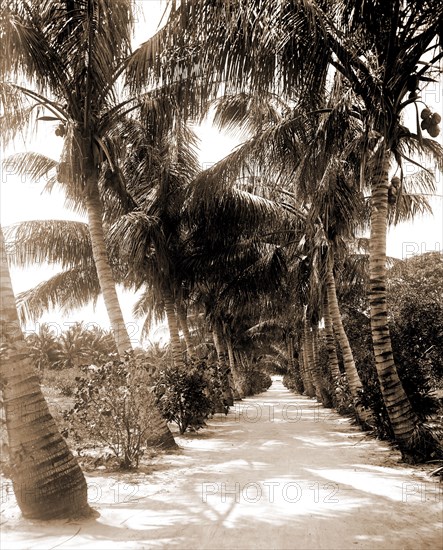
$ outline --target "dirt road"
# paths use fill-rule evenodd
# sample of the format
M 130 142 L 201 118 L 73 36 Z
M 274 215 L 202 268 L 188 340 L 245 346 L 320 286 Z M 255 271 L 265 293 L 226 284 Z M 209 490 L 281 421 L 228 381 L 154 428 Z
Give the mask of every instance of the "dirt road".
M 292 395 L 283 387 L 279 378 L 275 378 L 273 385 L 265 394 L 241 401 L 227 417 L 220 416 L 212 420 L 204 431 L 178 438 L 181 452 L 156 458 L 153 473 L 88 475 L 90 503 L 101 513 L 99 518 L 82 523 L 53 522 L 45 525 L 21 519 L 11 496 L 3 495 L 4 514 L 1 539 L 2 550 L 21 548 L 38 549 L 59 548 L 63 549 L 154 548 L 181 549 L 372 549 L 438 549 L 443 547 L 442 524 L 442 485 L 430 479 L 422 468 L 398 465 L 398 456 L 385 444 L 369 438 L 334 412 L 320 408 L 312 399 Z

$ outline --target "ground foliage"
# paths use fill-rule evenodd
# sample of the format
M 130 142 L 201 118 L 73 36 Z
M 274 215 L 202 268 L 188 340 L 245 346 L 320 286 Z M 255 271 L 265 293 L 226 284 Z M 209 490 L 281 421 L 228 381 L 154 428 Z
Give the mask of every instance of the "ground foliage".
M 154 387 L 154 393 L 157 405 L 165 420 L 177 424 L 181 435 L 188 429 L 196 431 L 204 426 L 206 418 L 214 411 L 214 403 L 209 392 L 207 378 L 204 371 L 205 364 L 202 363 L 185 370 L 176 366 L 171 366 L 161 371 L 157 376 Z
M 152 373 L 144 357 L 129 354 L 122 360 L 110 361 L 99 367 L 91 366 L 82 368 L 83 375 L 76 378 L 76 388 L 74 394 L 74 406 L 65 414 L 66 426 L 64 435 L 70 437 L 75 443 L 77 451 L 81 452 L 83 448 L 92 445 L 104 453 L 115 457 L 123 470 L 138 467 L 140 460 L 147 448 L 147 442 L 154 419 L 152 414 L 153 398 L 151 393 Z

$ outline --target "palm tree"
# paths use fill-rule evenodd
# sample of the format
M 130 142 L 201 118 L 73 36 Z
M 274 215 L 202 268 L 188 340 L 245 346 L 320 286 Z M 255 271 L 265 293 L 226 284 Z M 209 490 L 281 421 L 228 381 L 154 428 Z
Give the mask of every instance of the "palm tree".
M 132 3 L 128 0 L 119 0 L 113 3 L 112 10 L 104 0 L 88 0 L 84 2 L 45 1 L 41 2 L 8 0 L 2 8 L 0 33 L 2 37 L 1 67 L 2 89 L 1 100 L 4 111 L 5 130 L 2 137 L 6 140 L 14 136 L 18 129 L 36 122 L 35 118 L 58 123 L 56 134 L 65 138 L 59 178 L 71 187 L 71 196 L 86 209 L 94 261 L 98 278 L 120 355 L 132 347 L 124 322 L 115 287 L 105 242 L 103 226 L 103 205 L 99 190 L 100 174 L 107 170 L 117 178 L 118 171 L 113 158 L 113 150 L 108 138 L 112 127 L 130 107 L 128 100 L 118 104 L 116 85 L 130 51 L 130 42 L 132 27 Z M 8 84 L 7 80 L 25 78 L 26 85 Z M 23 108 L 17 112 L 17 104 Z
M 227 4 L 184 2 L 172 8 L 168 26 L 152 41 L 143 46 L 131 60 L 130 73 L 138 84 L 151 81 L 160 75 L 163 81 L 176 81 L 182 74 L 185 80 L 193 76 L 193 96 L 215 96 L 222 83 L 232 91 L 250 91 L 261 95 L 273 92 L 304 104 L 312 104 L 312 98 L 324 97 L 332 69 L 341 74 L 357 97 L 355 115 L 362 121 L 366 139 L 362 152 L 362 175 L 371 188 L 370 300 L 372 333 L 377 371 L 395 437 L 406 460 L 422 460 L 432 454 L 436 444 L 428 436 L 413 411 L 399 379 L 393 357 L 388 325 L 386 298 L 386 238 L 390 167 L 393 159 L 402 173 L 402 163 L 416 150 L 425 148 L 438 156 L 441 168 L 443 155 L 438 143 L 424 137 L 418 124 L 416 132 L 412 132 L 402 124 L 403 110 L 409 105 L 417 106 L 421 87 L 429 80 L 443 55 L 441 25 L 443 5 L 430 1 L 394 2 L 342 0 L 332 3 L 298 1 L 258 2 L 246 0 Z M 171 43 L 184 52 L 180 59 L 172 52 Z M 438 128 L 435 123 L 429 131 L 437 136 Z
M 8 256 L 9 260 L 20 266 L 44 262 L 61 266 L 62 271 L 31 289 L 23 292 L 18 297 L 19 310 L 22 321 L 30 319 L 36 320 L 51 307 L 58 306 L 66 313 L 97 299 L 101 291 L 93 258 L 91 243 L 87 223 L 58 220 L 24 222 L 8 228 L 8 242 L 12 244 Z M 92 344 L 89 338 L 85 338 L 85 334 L 92 331 L 84 331 L 79 323 L 61 336 L 62 344 L 57 366 L 69 367 L 79 363 L 98 361 L 106 354 L 97 355 L 98 345 L 94 346 L 93 352 L 89 351 Z M 153 403 L 148 400 L 148 405 L 153 407 L 150 444 L 154 446 L 160 445 L 164 448 L 175 448 L 176 444 L 166 423 Z M 129 267 L 118 257 L 116 249 L 110 246 L 113 271 L 116 281 L 124 283 L 128 288 L 133 288 L 134 284 Z M 114 351 L 112 344 L 107 350 L 108 354 Z
M 41 372 L 49 368 L 53 368 L 58 362 L 60 349 L 56 336 L 50 326 L 46 323 L 42 323 L 38 333 L 34 332 L 25 337 L 30 350 L 29 353 L 33 363 L 37 369 Z
M 2 355 L 1 368 L 3 403 L 5 411 L 11 467 L 10 472 L 18 504 L 25 517 L 44 520 L 59 518 L 70 518 L 91 513 L 87 501 L 87 488 L 85 479 L 79 466 L 59 432 L 41 392 L 38 376 L 29 358 L 29 352 L 19 323 L 11 281 L 6 259 L 6 249 L 3 234 L 0 228 L 0 239 L 1 271 L 0 275 L 2 308 L 0 317 L 1 327 L 1 348 Z
M 147 112 L 141 109 L 141 121 L 131 120 L 127 127 L 130 138 L 130 151 L 125 160 L 123 169 L 129 192 L 138 206 L 116 221 L 110 230 L 111 240 L 128 267 L 128 274 L 139 288 L 144 286 L 145 290 L 136 307 L 136 312 L 141 315 L 152 314 L 158 319 L 165 313 L 168 324 L 173 360 L 176 365 L 184 366 L 182 345 L 180 339 L 180 312 L 183 326 L 185 319 L 183 314 L 186 273 L 181 268 L 186 251 L 186 231 L 184 225 L 184 207 L 191 183 L 198 171 L 199 166 L 195 150 L 197 138 L 178 116 L 171 120 L 169 125 L 158 125 L 154 111 Z

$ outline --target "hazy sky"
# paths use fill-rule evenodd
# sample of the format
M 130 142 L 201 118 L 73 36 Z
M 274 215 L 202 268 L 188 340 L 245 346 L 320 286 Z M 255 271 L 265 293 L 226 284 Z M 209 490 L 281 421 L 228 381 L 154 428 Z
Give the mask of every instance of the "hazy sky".
M 21 179 L 1 168 L 1 187 L 0 191 L 1 205 L 1 224 L 5 226 L 19 221 L 37 219 L 81 219 L 76 215 L 63 208 L 63 197 L 55 192 L 51 195 L 41 193 L 44 183 L 32 183 L 25 178 Z M 443 249 L 443 186 L 441 174 L 438 175 L 438 195 L 431 200 L 435 216 L 418 217 L 413 224 L 403 224 L 390 230 L 388 237 L 388 255 L 403 257 L 412 253 Z M 199 128 L 198 133 L 201 140 L 200 151 L 200 158 L 203 165 L 212 164 L 227 154 L 237 142 L 233 139 L 220 133 L 207 122 Z M 0 153 L 3 158 L 13 152 L 36 151 L 57 159 L 61 151 L 62 139 L 54 135 L 55 124 L 42 122 L 35 138 L 26 142 L 17 140 L 13 149 Z M 166 3 L 153 0 L 136 0 L 137 12 L 137 25 L 134 43 L 138 44 L 155 32 Z M 90 306 L 64 319 L 58 313 L 50 312 L 45 315 L 43 320 L 54 322 L 54 327 L 67 328 L 63 324 L 78 320 L 100 323 L 105 329 L 110 327 L 102 300 L 100 300 L 95 311 Z M 43 266 L 32 271 L 12 270 L 13 283 L 15 292 L 24 290 L 49 277 L 54 271 Z M 132 318 L 131 311 L 134 300 L 132 294 L 124 293 L 121 297 L 125 319 L 130 324 L 130 331 L 134 336 L 134 344 L 138 343 L 138 325 Z M 438 112 L 442 113 L 442 89 L 440 85 L 432 85 L 423 95 L 423 99 Z M 31 324 L 27 328 L 32 331 L 35 326 Z M 414 128 L 412 118 L 410 127 Z M 439 143 L 443 143 L 441 134 Z M 162 328 L 160 333 L 165 334 Z

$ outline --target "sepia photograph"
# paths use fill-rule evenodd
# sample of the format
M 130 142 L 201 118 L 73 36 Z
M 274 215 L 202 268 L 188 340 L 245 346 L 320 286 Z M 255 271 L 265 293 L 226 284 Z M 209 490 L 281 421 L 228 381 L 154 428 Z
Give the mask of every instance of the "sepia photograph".
M 437 550 L 443 547 L 443 41 L 443 2 L 439 0 L 0 0 L 0 549 L 10 550 Z

